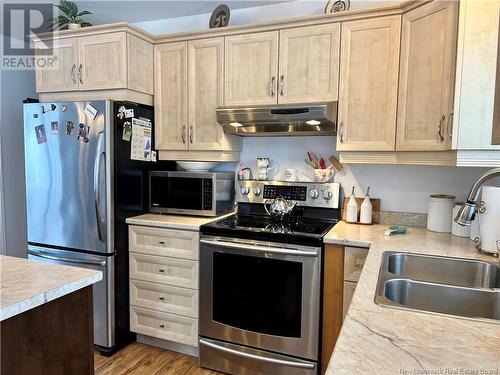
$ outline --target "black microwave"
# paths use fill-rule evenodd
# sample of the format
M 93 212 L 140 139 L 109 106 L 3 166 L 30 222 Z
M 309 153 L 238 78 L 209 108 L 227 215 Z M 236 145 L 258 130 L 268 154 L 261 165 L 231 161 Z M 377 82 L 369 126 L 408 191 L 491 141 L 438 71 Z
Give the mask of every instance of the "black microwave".
M 231 211 L 234 206 L 234 191 L 235 177 L 233 172 L 195 172 L 161 171 L 149 171 L 149 186 L 150 190 L 149 199 L 149 206 L 150 212 L 160 213 L 179 214 L 202 216 L 216 216 Z

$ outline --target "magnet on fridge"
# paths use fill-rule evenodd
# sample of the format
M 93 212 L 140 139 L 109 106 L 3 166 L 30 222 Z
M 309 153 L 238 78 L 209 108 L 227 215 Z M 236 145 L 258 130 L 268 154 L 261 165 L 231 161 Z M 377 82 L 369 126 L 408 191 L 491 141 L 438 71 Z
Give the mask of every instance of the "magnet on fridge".
M 78 134 L 78 138 L 77 138 L 79 141 L 83 141 L 84 143 L 88 143 L 89 141 L 88 135 L 90 131 L 90 126 L 86 125 L 87 124 L 80 123 L 79 126 Z
M 74 126 L 73 122 L 69 121 L 67 121 L 66 128 L 66 133 L 67 135 L 71 135 L 74 128 Z
M 61 105 L 61 110 L 62 112 L 66 112 L 67 108 L 65 105 Z
M 96 117 L 98 113 L 97 109 L 95 109 L 90 103 L 88 104 L 87 104 L 84 111 L 86 115 L 90 117 L 92 120 Z
M 40 144 L 47 142 L 46 134 L 45 131 L 44 124 L 42 124 L 35 127 L 35 131 L 37 140 L 37 143 Z
M 33 118 L 37 118 L 40 116 L 36 113 L 34 113 L 33 116 Z
M 51 134 L 54 135 L 58 135 L 58 121 L 52 121 L 51 124 Z
M 130 122 L 126 121 L 123 125 L 122 140 L 129 142 L 130 142 L 132 134 L 132 126 Z
M 151 150 L 151 161 L 153 162 L 157 162 L 157 152 L 153 150 Z

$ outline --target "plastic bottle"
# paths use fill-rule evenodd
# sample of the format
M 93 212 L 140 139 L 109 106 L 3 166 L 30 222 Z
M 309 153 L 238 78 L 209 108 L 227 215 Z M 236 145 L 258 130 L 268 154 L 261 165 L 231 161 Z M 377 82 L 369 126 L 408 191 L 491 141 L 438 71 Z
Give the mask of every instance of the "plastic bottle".
M 368 187 L 367 190 L 364 200 L 361 206 L 360 215 L 360 222 L 366 224 L 371 224 L 372 222 L 372 206 L 369 195 L 370 187 Z
M 358 211 L 358 207 L 354 193 L 355 189 L 354 185 L 352 188 L 352 193 L 349 200 L 347 204 L 346 213 L 346 222 L 350 222 L 353 223 L 357 222 Z

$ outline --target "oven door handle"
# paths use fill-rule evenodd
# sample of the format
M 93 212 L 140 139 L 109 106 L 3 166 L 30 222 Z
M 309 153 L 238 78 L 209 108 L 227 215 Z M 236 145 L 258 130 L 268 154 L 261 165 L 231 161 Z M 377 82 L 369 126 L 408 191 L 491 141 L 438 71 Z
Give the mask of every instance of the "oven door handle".
M 316 249 L 310 251 L 290 249 L 286 248 L 258 246 L 259 245 L 246 244 L 242 244 L 233 242 L 217 241 L 204 239 L 200 239 L 200 243 L 220 247 L 233 249 L 246 250 L 284 255 L 302 256 L 306 256 L 317 257 L 319 251 Z
M 249 353 L 242 352 L 237 350 L 225 347 L 208 341 L 200 338 L 199 340 L 199 344 L 207 346 L 213 349 L 228 353 L 240 357 L 269 363 L 286 366 L 305 369 L 313 369 L 317 366 L 311 363 L 296 362 L 278 359 L 266 357 Z

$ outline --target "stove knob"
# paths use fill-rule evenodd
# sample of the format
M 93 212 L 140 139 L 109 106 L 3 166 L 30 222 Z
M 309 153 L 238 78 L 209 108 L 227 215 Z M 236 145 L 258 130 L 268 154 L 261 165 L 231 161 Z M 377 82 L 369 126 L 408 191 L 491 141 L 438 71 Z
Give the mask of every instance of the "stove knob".
M 253 193 L 255 196 L 259 196 L 261 193 L 261 188 L 257 187 L 255 188 L 253 188 Z
M 332 198 L 332 192 L 328 190 L 325 190 L 323 193 L 323 198 L 326 200 L 328 200 Z
M 309 194 L 311 198 L 316 199 L 319 197 L 319 193 L 318 190 L 314 189 L 312 190 L 311 190 Z
M 248 195 L 250 190 L 249 189 L 247 186 L 242 186 L 240 190 L 242 195 Z

